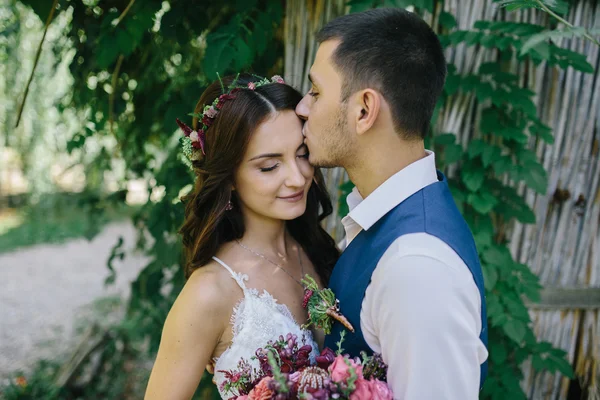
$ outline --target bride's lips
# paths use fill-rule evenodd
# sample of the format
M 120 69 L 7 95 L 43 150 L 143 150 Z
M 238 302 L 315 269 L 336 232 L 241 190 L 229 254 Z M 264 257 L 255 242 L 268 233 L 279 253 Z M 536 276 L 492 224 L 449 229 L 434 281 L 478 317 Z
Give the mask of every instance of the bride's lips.
M 294 203 L 299 201 L 303 199 L 304 195 L 304 190 L 302 190 L 292 195 L 284 197 L 278 197 L 279 199 L 290 202 Z

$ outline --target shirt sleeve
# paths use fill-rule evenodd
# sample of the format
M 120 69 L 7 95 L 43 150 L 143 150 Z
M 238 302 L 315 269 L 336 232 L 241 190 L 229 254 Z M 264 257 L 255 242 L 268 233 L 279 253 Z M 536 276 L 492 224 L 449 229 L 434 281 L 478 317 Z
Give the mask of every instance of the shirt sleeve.
M 409 252 L 389 250 L 379 262 L 366 293 L 361 312 L 361 326 L 366 341 L 373 350 L 380 353 L 388 366 L 388 382 L 394 393 L 394 398 L 405 400 L 438 399 L 476 400 L 479 394 L 480 366 L 487 357 L 487 350 L 479 338 L 481 327 L 481 302 L 479 293 L 469 270 L 460 257 L 449 248 L 438 251 L 430 246 L 422 248 L 431 255 L 420 254 L 418 247 L 412 246 Z M 454 257 L 445 257 L 443 253 L 451 250 Z

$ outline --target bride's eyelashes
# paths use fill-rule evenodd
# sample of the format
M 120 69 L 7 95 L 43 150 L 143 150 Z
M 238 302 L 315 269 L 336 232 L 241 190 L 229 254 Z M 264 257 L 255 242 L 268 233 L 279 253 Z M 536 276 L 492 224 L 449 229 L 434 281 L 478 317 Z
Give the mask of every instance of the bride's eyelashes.
M 275 170 L 279 165 L 279 163 L 276 163 L 276 164 L 270 167 L 259 168 L 261 172 L 270 172 Z M 298 155 L 296 156 L 298 157 L 307 160 L 309 159 L 309 154 L 308 149 L 304 149 L 303 153 Z
M 260 169 L 261 172 L 269 172 L 275 170 L 279 165 L 279 163 L 275 164 L 275 165 L 271 167 L 261 168 Z

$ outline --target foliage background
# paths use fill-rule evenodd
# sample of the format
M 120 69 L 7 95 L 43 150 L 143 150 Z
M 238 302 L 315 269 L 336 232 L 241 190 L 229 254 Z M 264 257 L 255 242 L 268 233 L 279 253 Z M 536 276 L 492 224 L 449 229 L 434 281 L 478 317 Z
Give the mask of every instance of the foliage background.
M 77 171 L 83 194 L 78 202 L 97 229 L 97 221 L 126 202 L 130 180 L 142 180 L 147 184 L 148 202 L 131 217 L 140 232 L 138 246 L 152 259 L 133 284 L 126 319 L 112 331 L 111 343 L 130 342 L 132 352 L 154 353 L 159 343 L 162 325 L 169 309 L 184 282 L 181 267 L 181 247 L 176 232 L 183 218 L 180 196 L 191 188 L 192 176 L 178 158 L 175 118 L 188 115 L 205 86 L 220 73 L 247 70 L 263 75 L 286 72 L 286 78 L 301 89 L 305 70 L 304 62 L 290 76 L 289 43 L 310 61 L 314 48 L 305 50 L 306 43 L 290 38 L 289 22 L 299 16 L 288 13 L 295 2 L 225 0 L 220 2 L 55 0 L 55 11 L 29 93 L 20 125 L 13 129 L 27 75 L 22 72 L 34 69 L 31 58 L 16 63 L 27 50 L 21 47 L 30 26 L 42 30 L 53 5 L 47 0 L 3 0 L 0 38 L 3 78 L 2 120 L 4 145 L 17 150 L 25 173 L 33 183 L 26 200 L 36 209 L 43 194 L 58 190 L 55 179 L 48 179 L 47 166 L 59 164 L 61 171 Z M 557 45 L 546 38 L 532 45 L 532 37 L 557 27 L 552 19 L 533 22 L 502 21 L 493 14 L 465 25 L 462 20 L 473 19 L 466 1 L 349 1 L 345 11 L 354 12 L 378 6 L 411 7 L 432 25 L 447 48 L 450 74 L 435 116 L 429 146 L 436 150 L 440 167 L 448 174 L 456 201 L 474 232 L 485 272 L 490 334 L 490 376 L 480 397 L 496 399 L 527 398 L 522 365 L 530 362 L 535 370 L 574 376 L 564 351 L 536 339 L 526 303 L 539 300 L 539 279 L 509 248 L 514 225 L 536 222 L 527 194 L 548 192 L 548 175 L 536 149 L 541 143 L 553 144 L 552 130 L 540 117 L 535 100 L 544 94 L 532 90 L 526 79 L 539 64 L 557 71 L 567 70 L 590 74 L 595 71 L 585 55 L 592 50 L 591 44 L 579 46 L 579 53 Z M 123 371 L 129 356 L 107 344 L 106 382 Z M 343 197 L 351 188 L 340 173 L 328 183 L 340 196 L 338 215 L 345 215 Z M 86 396 L 109 396 L 107 383 L 100 379 L 87 389 Z M 119 239 L 108 256 L 108 284 L 113 278 L 110 261 L 124 256 Z M 475 57 L 469 48 L 490 50 L 468 69 L 463 58 Z M 306 19 L 308 24 L 322 5 L 308 1 Z M 204 379 L 197 396 L 213 396 L 209 379 Z M 564 16 L 569 8 L 563 2 L 553 2 L 552 11 Z M 75 397 L 68 386 L 57 389 L 56 396 Z M 127 389 L 124 383 L 110 387 L 110 396 Z M 598 157 L 598 148 L 589 150 L 591 158 Z M 564 34 L 582 36 L 584 32 L 575 30 Z M 17 399 L 21 389 L 14 388 Z

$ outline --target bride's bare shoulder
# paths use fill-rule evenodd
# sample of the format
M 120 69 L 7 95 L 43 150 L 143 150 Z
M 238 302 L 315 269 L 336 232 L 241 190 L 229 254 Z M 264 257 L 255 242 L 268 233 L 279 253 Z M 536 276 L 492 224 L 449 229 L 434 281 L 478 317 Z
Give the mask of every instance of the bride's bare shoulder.
M 219 313 L 231 309 L 239 299 L 241 292 L 239 287 L 229 272 L 215 261 L 211 260 L 210 262 L 194 271 L 185 284 L 176 302 L 180 303 L 189 309 L 208 311 L 212 313 Z

